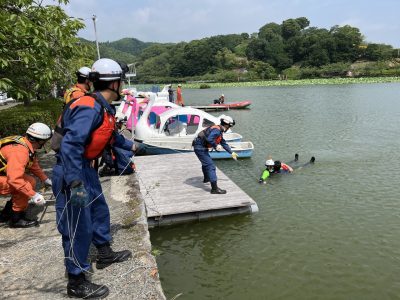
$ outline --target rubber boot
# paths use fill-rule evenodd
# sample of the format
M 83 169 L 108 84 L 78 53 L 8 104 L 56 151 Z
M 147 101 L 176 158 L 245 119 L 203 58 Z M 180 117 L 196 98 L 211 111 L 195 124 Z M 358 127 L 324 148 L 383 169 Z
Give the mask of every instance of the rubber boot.
M 217 182 L 211 182 L 211 188 L 212 186 L 211 193 L 212 194 L 225 194 L 227 193 L 226 190 L 221 189 L 217 186 Z
M 125 250 L 116 252 L 113 251 L 108 243 L 105 244 L 100 246 L 97 246 L 98 252 L 96 267 L 98 269 L 102 269 L 107 267 L 114 263 L 117 263 L 125 261 L 129 259 L 132 255 L 132 254 L 129 250 Z
M 98 285 L 90 282 L 91 281 L 86 280 L 84 273 L 78 275 L 68 274 L 68 278 L 67 293 L 69 297 L 73 297 L 86 299 L 95 298 L 105 298 L 109 294 L 109 290 L 106 286 L 102 285 Z
M 299 156 L 296 152 L 294 161 L 297 162 L 299 158 Z
M 9 221 L 11 217 L 12 213 L 12 200 L 10 199 L 11 200 L 7 201 L 5 206 L 1 212 L 0 213 L 0 223 L 5 223 Z
M 34 220 L 29 220 L 25 218 L 25 216 L 24 212 L 18 212 L 12 211 L 12 214 L 10 219 L 9 226 L 13 228 L 25 228 L 37 226 L 39 225 L 38 221 Z

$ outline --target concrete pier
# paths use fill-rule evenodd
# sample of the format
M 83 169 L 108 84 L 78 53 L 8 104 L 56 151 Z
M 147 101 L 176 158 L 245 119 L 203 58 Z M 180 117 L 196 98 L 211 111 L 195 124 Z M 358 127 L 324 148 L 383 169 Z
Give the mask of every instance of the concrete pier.
M 97 270 L 93 262 L 90 278 L 93 282 L 107 285 L 111 291 L 107 299 L 165 299 L 159 279 L 156 261 L 152 254 L 144 203 L 139 190 L 135 175 L 117 177 L 102 177 L 102 186 L 111 212 L 111 225 L 113 241 L 112 246 L 115 250 L 128 249 L 132 251 L 133 257 L 128 261 L 110 266 L 102 270 Z M 65 276 L 64 255 L 61 243 L 61 237 L 56 228 L 54 205 L 50 205 L 39 227 L 23 229 L 12 229 L 3 224 L 0 227 L 0 299 L 63 299 L 67 298 L 66 290 L 67 280 Z M 42 165 L 48 175 L 54 161 L 53 157 L 49 155 L 41 158 Z M 30 216 L 41 215 L 41 208 L 31 206 L 29 212 Z M 93 246 L 91 250 L 89 260 L 95 262 L 97 251 Z M 0 208 L 2 208 L 8 198 L 0 198 Z

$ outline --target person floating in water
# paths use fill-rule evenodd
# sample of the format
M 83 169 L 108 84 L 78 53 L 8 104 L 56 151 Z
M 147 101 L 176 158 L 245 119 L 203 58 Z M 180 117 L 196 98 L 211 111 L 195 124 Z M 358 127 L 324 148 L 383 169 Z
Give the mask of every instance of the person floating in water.
M 282 173 L 291 173 L 295 170 L 291 166 L 278 160 L 277 161 L 273 161 L 271 156 L 269 156 L 265 163 L 266 168 L 262 173 L 260 177 L 259 182 L 265 184 L 267 179 L 273 174 Z M 315 156 L 311 157 L 310 161 L 306 163 L 303 165 L 297 167 L 296 169 L 300 169 L 304 167 L 315 163 Z M 299 159 L 299 156 L 296 152 L 295 157 L 295 159 L 289 163 L 297 163 Z
M 283 163 L 279 160 L 275 161 L 272 160 L 272 157 L 268 157 L 268 158 L 265 163 L 266 169 L 263 171 L 259 180 L 259 183 L 266 183 L 266 180 L 270 175 L 280 173 L 289 173 L 293 172 L 293 168 L 287 164 Z

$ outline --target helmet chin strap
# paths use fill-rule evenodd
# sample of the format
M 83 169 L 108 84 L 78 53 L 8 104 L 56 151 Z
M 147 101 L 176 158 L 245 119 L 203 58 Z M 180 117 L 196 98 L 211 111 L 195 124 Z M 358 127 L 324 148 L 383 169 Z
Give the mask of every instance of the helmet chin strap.
M 115 101 L 119 101 L 121 98 L 121 94 L 120 96 L 119 90 L 121 85 L 121 81 L 118 81 L 118 86 L 117 90 L 115 90 L 111 88 L 106 88 L 109 90 L 113 92 L 117 95 L 117 98 L 113 100 Z

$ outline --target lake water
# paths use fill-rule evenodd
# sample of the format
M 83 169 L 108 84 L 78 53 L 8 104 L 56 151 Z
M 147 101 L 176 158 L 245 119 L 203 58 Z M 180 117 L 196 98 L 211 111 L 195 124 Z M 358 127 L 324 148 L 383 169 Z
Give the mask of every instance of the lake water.
M 162 253 L 157 258 L 161 280 L 166 296 L 170 299 L 182 292 L 181 299 L 400 299 L 400 112 L 400 83 L 386 84 L 241 88 L 232 88 L 182 91 L 187 104 L 205 105 L 223 93 L 228 101 L 252 99 L 251 109 L 224 111 L 236 120 L 235 130 L 255 144 L 253 158 L 236 162 L 232 160 L 218 161 L 216 165 L 257 202 L 260 210 L 257 214 L 236 216 L 151 230 L 152 245 Z M 284 161 L 291 161 L 296 153 L 300 154 L 300 162 L 305 163 L 313 156 L 317 157 L 315 165 L 297 170 L 292 174 L 275 176 L 262 186 L 257 182 L 267 156 Z

